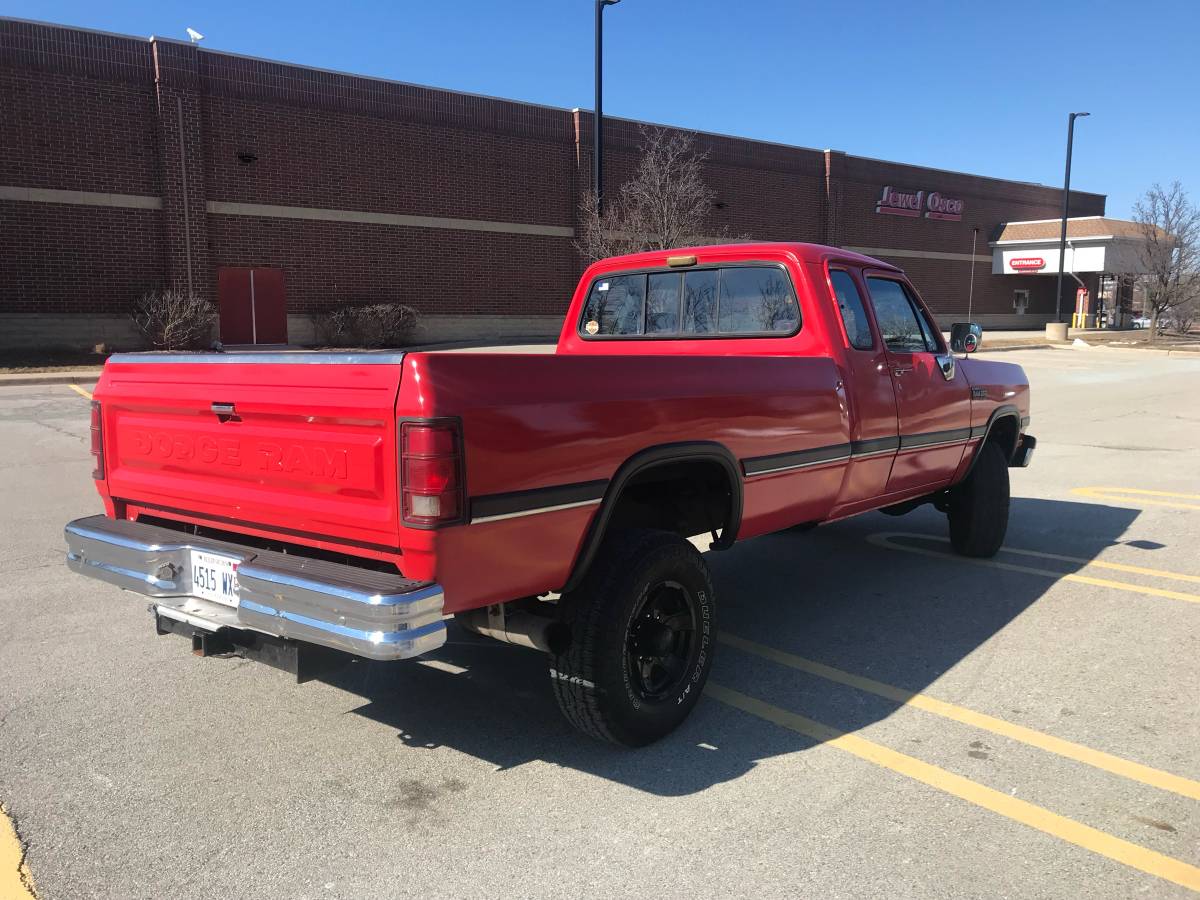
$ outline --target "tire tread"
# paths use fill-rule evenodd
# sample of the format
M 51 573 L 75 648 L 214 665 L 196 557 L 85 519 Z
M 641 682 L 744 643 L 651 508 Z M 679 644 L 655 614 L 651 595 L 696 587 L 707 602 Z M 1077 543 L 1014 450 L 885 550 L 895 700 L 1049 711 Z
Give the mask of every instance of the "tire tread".
M 960 555 L 978 558 L 988 558 L 994 556 L 1002 546 L 1008 523 L 1010 495 L 1007 460 L 998 442 L 990 441 L 979 448 L 980 455 L 968 478 L 961 484 L 952 490 L 948 512 L 950 537 L 953 548 Z
M 600 740 L 627 746 L 638 746 L 647 742 L 627 733 L 607 714 L 598 676 L 603 664 L 599 657 L 606 645 L 601 631 L 612 611 L 603 599 L 620 594 L 624 586 L 637 580 L 638 570 L 661 552 L 673 550 L 685 557 L 688 565 L 697 563 L 707 571 L 695 548 L 673 532 L 633 529 L 616 533 L 606 540 L 583 581 L 576 590 L 560 599 L 559 620 L 570 628 L 572 639 L 565 652 L 551 657 L 552 690 L 564 716 L 577 730 Z

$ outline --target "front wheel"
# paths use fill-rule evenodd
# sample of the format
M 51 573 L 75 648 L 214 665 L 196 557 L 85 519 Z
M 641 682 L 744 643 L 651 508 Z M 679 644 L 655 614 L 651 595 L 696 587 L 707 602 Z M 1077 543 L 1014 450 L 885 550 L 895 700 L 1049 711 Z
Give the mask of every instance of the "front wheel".
M 992 557 L 999 551 L 1005 537 L 1009 515 L 1010 491 L 1007 460 L 999 444 L 989 441 L 980 448 L 979 455 L 969 476 L 960 484 L 951 489 L 948 508 L 950 538 L 954 550 L 961 555 L 973 557 Z
M 596 738 L 631 747 L 644 746 L 666 736 L 686 718 L 698 700 L 712 666 L 715 614 L 711 578 L 702 557 L 688 541 L 667 531 L 630 530 L 609 537 L 579 588 L 560 598 L 558 620 L 569 628 L 570 642 L 564 650 L 551 656 L 551 675 L 554 692 L 564 716 L 581 731 Z

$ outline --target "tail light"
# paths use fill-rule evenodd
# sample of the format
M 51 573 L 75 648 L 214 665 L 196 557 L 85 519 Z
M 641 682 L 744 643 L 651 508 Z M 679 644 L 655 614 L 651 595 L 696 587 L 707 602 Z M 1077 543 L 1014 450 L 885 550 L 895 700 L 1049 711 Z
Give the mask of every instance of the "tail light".
M 400 435 L 402 520 L 407 527 L 432 528 L 463 522 L 466 511 L 465 477 L 462 445 L 461 422 L 455 418 L 438 420 L 402 422 Z
M 99 401 L 92 400 L 91 404 L 90 425 L 90 451 L 94 461 L 94 468 L 92 474 L 94 480 L 104 480 L 105 476 L 101 405 Z

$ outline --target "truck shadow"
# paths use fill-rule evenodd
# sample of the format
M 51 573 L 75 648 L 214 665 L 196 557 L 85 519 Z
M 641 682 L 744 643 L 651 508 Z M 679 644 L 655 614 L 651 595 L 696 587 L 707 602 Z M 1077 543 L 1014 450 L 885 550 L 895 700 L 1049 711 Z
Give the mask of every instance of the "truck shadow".
M 921 692 L 1039 600 L 1059 576 L 1076 571 L 1118 541 L 1134 548 L 1160 546 L 1130 531 L 1139 511 L 1090 503 L 1014 498 L 1006 546 L 1074 558 L 1066 562 L 1002 554 L 998 560 L 1038 569 L 1042 574 L 1000 568 L 949 556 L 944 517 L 927 507 L 901 519 L 872 514 L 805 533 L 782 533 L 748 541 L 726 552 L 706 554 L 715 581 L 721 631 L 913 692 Z M 449 643 L 420 663 L 358 664 L 325 680 L 368 701 L 354 712 L 395 730 L 400 741 L 411 748 L 452 748 L 506 769 L 537 761 L 580 770 L 656 795 L 686 795 L 741 776 L 762 760 L 810 748 L 816 741 L 705 698 L 680 730 L 655 746 L 631 752 L 598 743 L 575 733 L 561 718 L 550 690 L 545 656 L 475 637 L 452 626 Z M 892 715 L 899 703 L 822 679 L 721 643 L 718 647 L 712 681 L 847 733 Z M 908 536 L 879 540 L 883 532 L 905 532 Z

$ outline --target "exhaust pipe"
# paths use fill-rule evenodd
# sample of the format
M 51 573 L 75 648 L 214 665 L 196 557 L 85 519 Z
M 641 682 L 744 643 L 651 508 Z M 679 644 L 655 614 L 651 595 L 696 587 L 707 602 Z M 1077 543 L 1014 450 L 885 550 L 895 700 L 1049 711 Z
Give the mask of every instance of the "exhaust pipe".
M 504 604 L 496 604 L 471 610 L 456 615 L 456 620 L 464 627 L 473 632 L 502 642 L 538 650 L 549 653 L 561 653 L 569 642 L 569 633 L 564 625 L 547 616 L 540 616 L 524 610 L 511 610 Z

